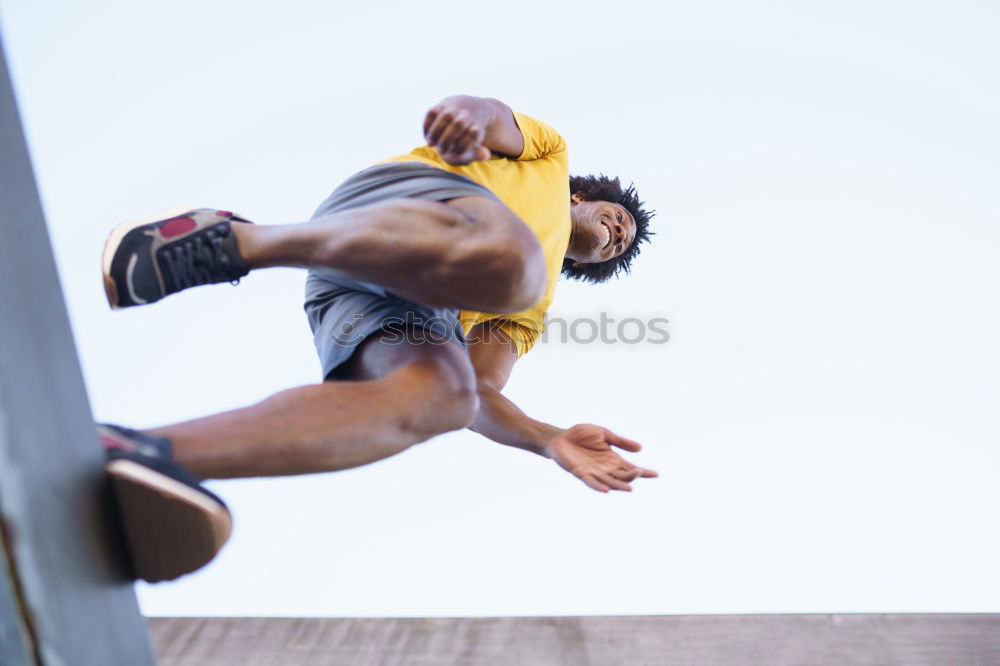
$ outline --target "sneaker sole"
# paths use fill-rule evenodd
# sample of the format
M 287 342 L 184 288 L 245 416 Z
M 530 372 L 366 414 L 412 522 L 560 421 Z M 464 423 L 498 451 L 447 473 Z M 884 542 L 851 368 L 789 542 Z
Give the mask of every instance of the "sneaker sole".
M 227 541 L 232 531 L 232 517 L 225 507 L 211 498 L 170 477 L 132 461 L 121 459 L 108 463 L 107 467 L 118 502 L 119 514 L 131 559 L 133 574 L 138 578 L 151 582 L 171 580 L 196 570 L 211 561 Z
M 196 209 L 192 206 L 176 206 L 143 219 L 126 221 L 120 224 L 113 229 L 105 243 L 102 255 L 102 265 L 103 281 L 107 299 L 112 310 L 122 309 L 119 305 L 118 287 L 110 272 L 112 260 L 122 240 L 129 232 L 138 227 L 151 223 L 177 217 Z

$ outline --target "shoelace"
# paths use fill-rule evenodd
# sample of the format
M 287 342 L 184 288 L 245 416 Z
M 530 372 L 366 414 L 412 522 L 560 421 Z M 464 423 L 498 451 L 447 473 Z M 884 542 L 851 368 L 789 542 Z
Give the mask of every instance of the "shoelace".
M 238 280 L 233 274 L 230 258 L 223 247 L 223 241 L 230 231 L 228 225 L 220 225 L 199 232 L 165 249 L 162 255 L 178 289 L 219 282 Z

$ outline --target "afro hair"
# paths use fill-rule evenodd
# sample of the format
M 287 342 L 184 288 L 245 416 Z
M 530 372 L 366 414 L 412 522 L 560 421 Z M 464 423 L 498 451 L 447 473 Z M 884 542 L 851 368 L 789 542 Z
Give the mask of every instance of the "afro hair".
M 644 202 L 640 201 L 633 185 L 623 188 L 618 178 L 612 179 L 602 174 L 598 176 L 570 176 L 570 193 L 579 195 L 585 201 L 607 201 L 621 205 L 631 214 L 636 226 L 634 240 L 623 253 L 605 262 L 575 266 L 572 259 L 564 259 L 562 273 L 572 279 L 596 283 L 602 283 L 622 273 L 630 273 L 631 263 L 640 251 L 640 244 L 648 242 L 653 234 L 648 228 L 649 222 L 656 212 L 644 208 Z

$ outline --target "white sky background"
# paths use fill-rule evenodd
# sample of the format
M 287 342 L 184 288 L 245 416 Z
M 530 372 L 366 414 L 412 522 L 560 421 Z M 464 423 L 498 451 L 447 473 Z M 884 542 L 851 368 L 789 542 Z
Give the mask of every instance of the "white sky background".
M 655 243 L 643 251 L 630 278 L 603 287 L 561 283 L 554 314 L 563 317 L 667 317 L 671 339 L 667 345 L 546 344 L 517 366 L 508 393 L 527 413 L 560 425 L 594 421 L 646 443 L 636 461 L 662 472 L 631 495 L 599 496 L 549 462 L 463 432 L 442 437 L 383 463 L 335 475 L 212 483 L 236 512 L 235 538 L 212 566 L 177 583 L 137 588 L 147 615 L 471 615 L 883 611 L 999 611 L 1000 399 L 999 227 L 1000 6 L 993 2 L 746 2 L 476 3 L 165 2 L 0 0 L 3 30 L 95 417 L 141 428 L 247 404 L 283 388 L 317 381 L 319 370 L 301 303 L 303 273 L 278 269 L 252 275 L 235 289 L 225 285 L 191 291 L 151 307 L 111 313 L 99 283 L 99 254 L 111 225 L 180 203 L 229 208 L 265 224 L 302 221 L 343 177 L 419 143 L 423 111 L 442 97 L 457 92 L 494 96 L 557 127 L 570 142 L 574 172 L 602 171 L 634 180 L 657 216 Z

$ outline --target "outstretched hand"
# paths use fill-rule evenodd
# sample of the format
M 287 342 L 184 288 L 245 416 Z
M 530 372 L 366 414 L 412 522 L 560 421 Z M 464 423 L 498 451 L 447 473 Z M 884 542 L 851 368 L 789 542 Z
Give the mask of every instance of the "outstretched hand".
M 483 144 L 491 116 L 488 107 L 473 100 L 458 98 L 448 98 L 428 111 L 424 121 L 423 132 L 428 145 L 435 147 L 443 160 L 451 166 L 464 166 L 476 161 L 489 160 L 492 152 Z
M 631 491 L 631 482 L 638 478 L 654 478 L 658 476 L 657 472 L 636 466 L 626 461 L 611 448 L 615 447 L 631 452 L 637 452 L 642 448 L 639 443 L 617 435 L 602 427 L 589 424 L 580 424 L 561 431 L 547 443 L 545 448 L 548 455 L 562 467 L 596 491 L 606 493 L 612 490 Z

